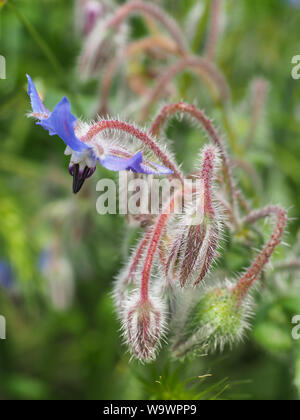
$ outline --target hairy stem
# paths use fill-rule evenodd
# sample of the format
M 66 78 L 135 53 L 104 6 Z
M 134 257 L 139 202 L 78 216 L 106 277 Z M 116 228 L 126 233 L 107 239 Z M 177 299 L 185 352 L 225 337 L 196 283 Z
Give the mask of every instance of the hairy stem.
M 162 213 L 158 218 L 156 224 L 153 228 L 153 232 L 148 249 L 143 271 L 142 273 L 141 290 L 141 301 L 146 302 L 148 299 L 149 284 L 151 272 L 152 267 L 155 254 L 163 231 L 170 216 L 173 212 L 175 204 L 177 197 L 176 193 L 168 205 Z
M 222 0 L 211 0 L 210 24 L 208 33 L 206 41 L 205 52 L 205 56 L 211 61 L 215 61 L 217 43 L 219 38 L 220 30 L 220 22 L 221 12 Z
M 267 217 L 274 215 L 276 219 L 276 224 L 270 239 L 251 265 L 247 272 L 243 275 L 232 291 L 238 295 L 240 300 L 244 298 L 250 288 L 256 280 L 273 253 L 276 247 L 280 244 L 282 236 L 284 232 L 287 221 L 287 215 L 285 211 L 278 206 L 268 206 L 260 210 L 250 213 L 245 220 L 245 224 L 250 224 Z
M 213 82 L 218 89 L 220 98 L 222 102 L 226 102 L 229 96 L 227 84 L 223 76 L 213 63 L 204 58 L 193 56 L 185 57 L 176 63 L 172 65 L 160 76 L 148 97 L 141 113 L 141 119 L 145 120 L 149 114 L 152 105 L 159 100 L 166 85 L 178 74 L 187 69 L 194 70 L 198 74 L 205 78 L 206 82 Z
M 199 122 L 206 132 L 213 143 L 217 147 L 220 152 L 223 163 L 223 169 L 229 192 L 231 205 L 235 205 L 236 197 L 236 190 L 232 176 L 230 163 L 222 139 L 214 127 L 211 121 L 206 117 L 204 113 L 193 105 L 182 103 L 184 102 L 180 102 L 164 106 L 155 119 L 151 127 L 150 133 L 154 136 L 159 136 L 162 129 L 168 119 L 177 113 L 185 113 L 193 117 L 198 122 Z
M 149 2 L 146 3 L 139 1 L 134 0 L 129 2 L 118 8 L 108 23 L 107 27 L 119 27 L 122 22 L 130 16 L 134 14 L 140 13 L 143 15 L 149 16 L 159 21 L 163 26 L 169 33 L 175 42 L 180 53 L 184 54 L 188 51 L 185 40 L 183 36 L 180 28 L 175 21 L 158 6 L 153 4 Z
M 202 165 L 201 172 L 200 176 L 204 183 L 204 196 L 205 200 L 204 205 L 204 212 L 209 215 L 214 216 L 215 212 L 213 207 L 212 198 L 212 181 L 214 169 L 215 151 L 213 147 L 208 147 L 204 152 L 203 162 Z
M 163 164 L 173 171 L 174 175 L 178 178 L 183 182 L 183 179 L 179 169 L 176 164 L 171 161 L 166 154 L 152 138 L 145 132 L 137 128 L 133 125 L 117 120 L 102 120 L 91 127 L 85 136 L 80 139 L 83 141 L 88 142 L 95 136 L 100 132 L 108 130 L 126 133 L 139 140 L 149 149 L 154 153 Z
M 144 235 L 144 236 L 141 241 L 134 256 L 131 264 L 129 268 L 128 273 L 127 279 L 129 280 L 133 277 L 140 262 L 142 258 L 144 251 L 148 244 L 152 233 L 152 229 L 150 227 L 147 232 Z
M 158 48 L 168 53 L 172 54 L 176 54 L 176 45 L 169 39 L 163 36 L 158 35 L 144 38 L 133 42 L 127 47 L 126 51 L 122 55 L 112 58 L 108 63 L 103 73 L 103 77 L 99 94 L 100 98 L 100 104 L 98 114 L 103 115 L 108 113 L 108 100 L 110 93 L 112 83 L 120 66 L 124 64 L 124 62 L 128 61 L 131 57 L 142 52 L 144 52 L 154 47 Z

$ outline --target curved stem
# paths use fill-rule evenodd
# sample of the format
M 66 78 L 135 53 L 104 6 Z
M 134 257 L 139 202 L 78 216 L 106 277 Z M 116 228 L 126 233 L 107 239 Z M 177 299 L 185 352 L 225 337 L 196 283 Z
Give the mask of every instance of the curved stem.
M 233 292 L 237 294 L 240 301 L 244 298 L 250 288 L 256 280 L 273 253 L 276 247 L 280 244 L 282 236 L 284 232 L 287 221 L 287 216 L 285 211 L 278 206 L 268 206 L 260 210 L 250 213 L 246 218 L 244 222 L 247 224 L 254 223 L 260 219 L 274 215 L 276 218 L 276 224 L 270 239 L 244 275 L 240 279 L 237 284 L 233 289 Z
M 206 79 L 206 82 L 212 81 L 219 91 L 219 95 L 222 102 L 226 102 L 229 96 L 228 87 L 226 82 L 223 76 L 213 63 L 204 58 L 193 56 L 185 57 L 171 66 L 161 75 L 156 84 L 151 91 L 142 110 L 141 116 L 142 120 L 146 119 L 150 111 L 151 107 L 156 101 L 160 99 L 162 92 L 164 92 L 164 87 L 178 74 L 185 70 L 190 69 L 196 72 Z
M 175 195 L 165 209 L 161 215 L 159 215 L 156 225 L 153 228 L 153 232 L 147 252 L 147 255 L 145 261 L 144 268 L 142 273 L 141 290 L 141 301 L 145 303 L 148 299 L 149 286 L 151 271 L 155 254 L 163 231 L 169 218 L 173 211 L 175 206 L 175 202 L 177 198 L 177 193 Z
M 132 125 L 125 122 L 120 121 L 116 120 L 102 120 L 91 127 L 85 136 L 81 138 L 81 141 L 88 142 L 95 136 L 99 133 L 103 131 L 109 130 L 126 133 L 139 140 L 149 149 L 154 153 L 163 164 L 173 171 L 174 175 L 178 178 L 183 182 L 183 178 L 178 167 L 169 159 L 167 155 L 159 146 L 148 134 Z
M 140 1 L 133 0 L 125 4 L 117 9 L 115 13 L 107 24 L 107 28 L 112 27 L 119 27 L 122 22 L 130 16 L 137 13 L 140 13 L 144 15 L 149 16 L 159 21 L 163 26 L 170 34 L 172 38 L 176 43 L 179 52 L 183 54 L 187 53 L 188 49 L 180 27 L 179 27 L 175 21 L 158 6 L 150 3 L 149 2 L 145 3 Z
M 128 271 L 127 281 L 131 281 L 130 280 L 134 275 L 139 264 L 141 260 L 145 249 L 149 242 L 152 232 L 152 228 L 149 228 L 147 232 L 146 232 L 139 245 L 134 256 L 131 264 Z
M 205 114 L 193 105 L 183 103 L 182 101 L 181 102 L 172 104 L 164 106 L 155 119 L 151 127 L 150 131 L 153 136 L 159 136 L 160 133 L 167 120 L 172 116 L 177 113 L 184 113 L 188 114 L 194 118 L 198 122 L 199 122 L 206 132 L 213 143 L 216 145 L 220 152 L 223 163 L 223 168 L 225 177 L 228 187 L 231 205 L 234 206 L 236 201 L 235 197 L 236 195 L 236 190 L 231 172 L 231 168 L 228 156 L 225 149 L 222 139 L 214 127 L 212 123 L 205 115 Z
M 176 46 L 174 42 L 170 39 L 164 36 L 160 35 L 154 35 L 156 36 L 151 36 L 140 39 L 133 42 L 129 45 L 127 49 L 127 53 L 129 56 L 134 55 L 152 48 L 158 48 L 162 50 L 171 54 L 176 54 Z
M 215 61 L 216 49 L 218 40 L 220 32 L 220 23 L 222 0 L 212 0 L 211 3 L 210 21 L 210 25 L 206 41 L 205 52 L 205 56 L 211 61 Z
M 168 53 L 175 54 L 176 52 L 176 45 L 172 41 L 167 38 L 163 36 L 150 36 L 133 42 L 128 46 L 124 54 L 113 58 L 109 62 L 103 72 L 103 79 L 101 84 L 101 88 L 99 94 L 101 103 L 99 109 L 98 114 L 102 115 L 108 112 L 108 100 L 113 80 L 120 66 L 130 58 L 134 55 L 138 54 L 154 47 L 159 48 Z

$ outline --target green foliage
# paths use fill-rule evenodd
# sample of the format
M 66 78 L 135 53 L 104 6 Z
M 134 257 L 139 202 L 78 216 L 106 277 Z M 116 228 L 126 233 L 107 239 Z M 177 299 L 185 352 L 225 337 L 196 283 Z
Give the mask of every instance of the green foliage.
M 164 361 L 168 356 L 163 353 L 153 368 L 131 362 L 119 339 L 118 326 L 110 295 L 113 278 L 128 255 L 131 242 L 123 246 L 126 227 L 119 216 L 98 216 L 95 210 L 95 181 L 91 178 L 80 196 L 71 197 L 71 179 L 67 173 L 68 162 L 63 155 L 64 146 L 25 117 L 29 107 L 26 89 L 25 73 L 31 74 L 39 83 L 39 87 L 50 108 L 65 94 L 71 99 L 74 112 L 87 118 L 92 117 L 98 90 L 98 81 L 80 82 L 75 69 L 81 41 L 74 31 L 73 0 L 8 0 L 7 5 L 0 4 L 1 54 L 7 58 L 7 80 L 0 80 L 0 123 L 1 143 L 0 166 L 0 259 L 11 263 L 15 277 L 15 285 L 12 291 L 0 286 L 0 311 L 7 319 L 7 340 L 0 342 L 0 399 L 142 399 L 204 399 L 243 398 L 242 393 L 253 399 L 298 399 L 300 394 L 300 343 L 291 338 L 291 316 L 300 313 L 299 288 L 292 292 L 275 287 L 270 296 L 268 283 L 264 285 L 256 299 L 257 306 L 253 332 L 245 344 L 232 352 L 226 351 L 224 360 L 219 355 L 185 360 L 178 371 L 173 365 L 166 370 Z M 218 50 L 218 64 L 225 73 L 232 91 L 232 109 L 229 116 L 236 135 L 237 160 L 247 155 L 247 160 L 256 170 L 249 174 L 238 167 L 234 170 L 247 195 L 257 206 L 280 202 L 289 209 L 291 242 L 295 240 L 299 228 L 300 198 L 299 166 L 300 162 L 300 82 L 291 79 L 291 57 L 300 53 L 300 13 L 282 0 L 227 0 L 226 26 Z M 44 250 L 57 246 L 74 270 L 75 298 L 64 310 L 56 308 L 51 300 L 46 279 L 40 268 L 40 261 Z M 264 240 L 254 229 L 240 234 L 250 245 L 237 246 L 226 240 L 220 262 L 220 276 L 225 270 L 238 271 L 247 266 L 253 254 L 253 246 L 260 247 Z M 197 103 L 223 130 L 225 123 L 221 109 L 215 107 L 205 89 L 188 73 L 175 80 L 180 86 L 180 99 Z M 204 139 L 197 130 L 184 123 L 174 122 L 168 130 L 169 137 L 173 139 L 178 159 L 188 166 Z M 251 112 L 249 86 L 255 77 L 263 77 L 270 82 L 269 97 L 250 148 L 245 144 L 250 125 L 248 116 Z M 161 0 L 160 4 L 170 11 L 182 26 L 197 1 Z M 208 1 L 203 1 L 204 9 L 191 42 L 193 51 L 202 53 L 209 16 Z M 115 105 L 114 114 L 120 113 L 118 92 L 124 81 L 118 78 L 110 103 Z M 138 39 L 146 31 L 138 20 L 133 20 L 134 34 Z M 98 169 L 97 178 L 111 176 L 105 169 Z M 299 283 L 299 271 L 291 274 L 294 283 Z M 212 372 L 212 378 L 201 378 L 201 372 Z M 222 300 L 219 314 L 227 308 L 227 301 Z M 239 393 L 230 393 L 232 384 L 236 384 Z M 262 178 L 262 185 L 255 181 L 255 172 Z M 214 308 L 206 303 L 206 317 Z M 240 318 L 234 317 L 234 326 L 238 329 Z M 269 227 L 264 226 L 263 235 L 269 234 Z
M 212 376 L 208 374 L 196 377 L 192 377 L 182 381 L 182 366 L 171 372 L 167 365 L 167 367 L 163 369 L 161 375 L 156 380 L 154 376 L 151 380 L 139 377 L 139 379 L 143 385 L 145 390 L 149 395 L 149 399 L 156 400 L 213 400 L 222 399 L 229 395 L 228 390 L 229 392 L 230 384 L 226 378 L 217 382 L 212 385 L 205 382 Z

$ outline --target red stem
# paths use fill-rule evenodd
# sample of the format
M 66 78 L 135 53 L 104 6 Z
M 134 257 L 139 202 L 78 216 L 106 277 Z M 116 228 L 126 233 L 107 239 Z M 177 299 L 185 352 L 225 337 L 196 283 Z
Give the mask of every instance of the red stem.
M 120 121 L 116 120 L 102 120 L 91 127 L 85 136 L 80 139 L 85 142 L 89 142 L 92 138 L 102 131 L 109 130 L 122 131 L 138 139 L 151 150 L 166 167 L 173 171 L 174 175 L 178 178 L 183 182 L 183 178 L 179 170 L 176 165 L 172 162 L 170 160 L 166 154 L 158 145 L 148 134 L 132 125 L 125 122 Z
M 183 58 L 179 61 L 170 67 L 161 75 L 156 84 L 153 88 L 142 111 L 142 119 L 145 119 L 148 115 L 152 104 L 154 104 L 161 97 L 161 93 L 165 91 L 165 86 L 178 74 L 187 69 L 199 71 L 207 77 L 214 81 L 220 93 L 220 99 L 224 102 L 226 102 L 229 96 L 227 84 L 223 76 L 214 64 L 207 59 L 195 56 L 189 56 Z
M 145 14 L 146 16 L 150 16 L 161 22 L 164 28 L 168 30 L 173 39 L 176 43 L 179 51 L 183 54 L 187 53 L 188 49 L 187 48 L 186 43 L 181 30 L 174 19 L 173 19 L 167 14 L 158 6 L 150 3 L 150 2 L 147 3 L 140 1 L 133 0 L 133 1 L 126 3 L 122 6 L 118 8 L 115 14 L 108 23 L 107 27 L 117 27 L 127 18 L 131 15 L 138 13 Z
M 268 206 L 260 210 L 250 213 L 245 220 L 245 224 L 253 223 L 262 218 L 268 217 L 275 214 L 276 220 L 276 224 L 270 239 L 247 271 L 242 277 L 232 291 L 237 294 L 240 300 L 244 298 L 250 288 L 256 280 L 273 253 L 277 245 L 279 245 L 287 222 L 287 216 L 285 211 L 278 206 Z
M 112 58 L 107 64 L 103 70 L 101 88 L 99 93 L 100 99 L 100 104 L 98 112 L 99 115 L 108 115 L 108 101 L 110 92 L 112 85 L 113 80 L 119 68 L 127 61 L 129 61 L 130 57 L 138 52 L 145 52 L 152 47 L 158 48 L 163 51 L 174 54 L 175 53 L 174 48 L 172 49 L 170 44 L 168 44 L 168 40 L 160 36 L 150 36 L 134 42 L 129 44 L 125 52 L 122 54 Z M 173 46 L 173 40 L 172 43 Z
M 230 197 L 230 201 L 233 206 L 235 203 L 235 188 L 232 176 L 230 162 L 221 138 L 210 120 L 206 117 L 204 113 L 193 105 L 188 104 L 181 102 L 178 103 L 170 104 L 163 107 L 162 109 L 155 119 L 151 127 L 150 133 L 154 136 L 159 136 L 161 130 L 164 125 L 169 118 L 176 113 L 184 113 L 188 114 L 197 120 L 201 125 L 207 133 L 212 142 L 217 146 L 220 151 L 223 164 L 224 172 L 225 176 L 228 186 Z
M 141 260 L 144 251 L 150 239 L 152 231 L 152 228 L 149 228 L 149 229 L 145 234 L 140 244 L 139 245 L 134 257 L 128 273 L 127 280 L 128 280 L 134 275 L 138 265 Z
M 215 213 L 213 206 L 212 199 L 211 188 L 214 166 L 215 152 L 213 147 L 208 147 L 204 152 L 204 156 L 201 171 L 201 178 L 204 183 L 204 210 L 206 214 L 213 216 Z
M 173 212 L 177 195 L 175 195 L 171 200 L 166 209 L 159 217 L 155 226 L 153 230 L 153 234 L 151 238 L 142 274 L 141 289 L 141 301 L 144 302 L 148 301 L 149 284 L 152 266 L 155 254 L 164 228 L 168 219 Z
M 214 61 L 215 59 L 217 42 L 219 37 L 220 29 L 220 24 L 221 4 L 222 0 L 212 0 L 211 3 L 211 12 L 209 32 L 208 32 L 205 50 L 205 55 L 210 61 Z

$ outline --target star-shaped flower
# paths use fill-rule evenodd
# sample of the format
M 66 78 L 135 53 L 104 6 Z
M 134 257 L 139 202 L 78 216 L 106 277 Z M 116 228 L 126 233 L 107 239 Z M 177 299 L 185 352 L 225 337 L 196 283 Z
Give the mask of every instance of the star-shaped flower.
M 141 151 L 135 153 L 110 141 L 104 138 L 97 138 L 86 141 L 82 140 L 90 126 L 79 121 L 71 112 L 71 106 L 69 101 L 66 96 L 57 104 L 51 113 L 44 105 L 30 76 L 27 74 L 28 82 L 28 94 L 31 100 L 32 112 L 30 115 L 34 117 L 38 120 L 37 124 L 48 130 L 50 135 L 58 135 L 65 143 L 67 147 L 65 154 L 71 155 L 71 159 L 69 169 L 70 173 L 73 177 L 73 192 L 76 193 L 80 190 L 86 178 L 90 177 L 94 173 L 97 162 L 109 170 L 116 171 L 126 170 L 144 174 L 154 174 L 158 175 L 167 174 L 172 174 L 171 170 L 161 165 L 145 160 Z

